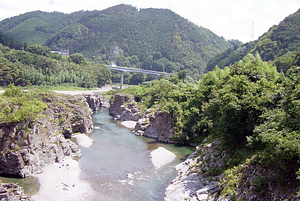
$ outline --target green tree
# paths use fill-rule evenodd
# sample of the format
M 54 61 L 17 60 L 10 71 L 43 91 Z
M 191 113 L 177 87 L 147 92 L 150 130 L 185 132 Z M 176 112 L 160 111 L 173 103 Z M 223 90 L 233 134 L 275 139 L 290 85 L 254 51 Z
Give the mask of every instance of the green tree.
M 30 45 L 32 46 L 28 46 L 26 49 L 26 51 L 30 52 L 34 54 L 45 56 L 49 56 L 50 52 L 50 48 L 39 45 Z
M 83 55 L 79 53 L 74 53 L 76 54 L 71 54 L 68 59 L 69 61 L 80 65 L 86 65 L 87 63 L 87 62 Z

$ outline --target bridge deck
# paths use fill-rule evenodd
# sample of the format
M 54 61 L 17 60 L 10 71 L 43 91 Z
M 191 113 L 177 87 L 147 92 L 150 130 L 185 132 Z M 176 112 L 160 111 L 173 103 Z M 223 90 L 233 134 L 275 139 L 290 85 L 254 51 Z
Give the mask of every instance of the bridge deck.
M 169 73 L 168 73 L 156 71 L 141 69 L 132 68 L 117 66 L 108 66 L 109 69 L 114 70 L 125 72 L 134 72 L 148 74 L 159 75 L 164 74 L 166 76 L 170 76 L 173 74 Z

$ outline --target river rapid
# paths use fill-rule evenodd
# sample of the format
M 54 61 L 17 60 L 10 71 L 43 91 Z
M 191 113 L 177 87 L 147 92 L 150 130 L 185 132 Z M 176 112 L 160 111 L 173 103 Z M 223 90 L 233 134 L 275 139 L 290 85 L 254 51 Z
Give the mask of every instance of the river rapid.
M 82 150 L 82 156 L 78 162 L 74 163 L 70 162 L 63 164 L 56 164 L 50 165 L 50 172 L 46 167 L 44 172 L 41 176 L 37 175 L 41 184 L 40 188 L 36 178 L 34 177 L 28 182 L 18 182 L 30 194 L 38 193 L 32 197 L 35 200 L 52 200 L 58 198 L 61 200 L 77 200 L 122 201 L 137 201 L 141 200 L 146 201 L 159 200 L 163 200 L 165 191 L 170 181 L 176 177 L 177 173 L 174 167 L 181 161 L 194 151 L 187 147 L 181 147 L 169 144 L 157 143 L 155 140 L 134 135 L 131 130 L 121 125 L 121 123 L 114 120 L 109 114 L 107 109 L 102 109 L 93 115 L 93 120 L 95 128 L 89 136 L 93 141 L 92 145 L 88 147 L 80 147 Z M 64 180 L 70 172 L 71 177 L 78 177 L 78 180 L 73 180 L 74 185 L 67 184 Z M 167 154 L 166 160 L 173 160 L 166 164 L 158 163 Z M 60 172 L 67 166 L 69 172 Z M 49 179 L 57 177 L 56 181 Z M 48 183 L 44 185 L 42 181 L 47 181 Z M 73 176 L 74 172 L 78 172 L 78 174 Z

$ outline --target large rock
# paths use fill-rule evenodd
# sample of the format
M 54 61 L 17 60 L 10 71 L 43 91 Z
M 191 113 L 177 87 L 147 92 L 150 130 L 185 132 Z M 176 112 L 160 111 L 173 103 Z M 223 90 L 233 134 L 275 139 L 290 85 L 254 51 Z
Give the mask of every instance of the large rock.
M 116 120 L 125 121 L 130 121 L 128 120 L 134 121 L 138 121 L 142 116 L 139 111 L 141 111 L 140 110 L 132 95 L 126 95 L 116 94 L 115 96 L 110 99 L 110 103 L 109 112 Z
M 117 94 L 110 99 L 110 105 L 109 110 L 110 114 L 117 120 L 126 121 L 132 120 L 137 122 L 134 132 L 136 135 L 140 135 L 156 139 L 159 141 L 169 143 L 176 143 L 176 141 L 172 140 L 174 133 L 174 122 L 173 117 L 169 114 L 165 112 L 157 111 L 154 109 L 147 109 L 142 116 L 139 108 L 132 95 L 127 95 Z
M 208 170 L 215 168 L 215 170 L 222 169 L 223 165 L 222 158 L 219 153 L 217 148 L 221 142 L 217 140 L 211 143 L 197 147 L 197 150 L 184 161 L 176 166 L 176 170 L 178 171 L 178 175 L 170 184 L 166 189 L 166 193 L 165 200 L 168 201 L 195 200 L 205 201 L 208 200 L 216 200 L 219 191 L 220 191 L 218 183 L 225 176 L 219 172 L 213 172 Z M 226 200 L 226 198 L 221 198 L 217 200 Z
M 81 155 L 81 151 L 76 144 L 68 139 L 72 134 L 77 132 L 88 133 L 92 130 L 93 124 L 91 116 L 92 112 L 83 96 L 77 96 L 57 95 L 45 93 L 46 94 L 41 94 L 43 100 L 48 106 L 42 117 L 33 122 L 29 122 L 25 121 L 17 123 L 15 122 L 0 124 L 0 174 L 7 174 L 21 177 L 25 177 L 31 174 L 41 172 L 46 165 L 55 162 L 59 162 L 66 156 L 71 156 L 78 159 Z
M 89 106 L 92 110 L 93 111 L 98 111 L 101 107 L 108 108 L 109 106 L 109 98 L 105 96 L 99 95 L 86 95 L 85 97 Z
M 177 143 L 173 140 L 172 140 L 174 132 L 174 121 L 171 115 L 165 112 L 164 112 L 158 111 L 160 112 L 155 112 L 150 116 L 146 116 L 138 121 L 137 125 L 136 125 L 134 133 L 138 135 L 142 135 L 148 137 L 157 139 L 159 141 L 169 143 Z
M 5 183 L 1 184 L 0 182 L 0 200 L 3 201 L 14 201 L 18 200 L 25 201 L 30 200 L 30 197 L 24 193 L 23 189 L 17 185 L 13 183 Z

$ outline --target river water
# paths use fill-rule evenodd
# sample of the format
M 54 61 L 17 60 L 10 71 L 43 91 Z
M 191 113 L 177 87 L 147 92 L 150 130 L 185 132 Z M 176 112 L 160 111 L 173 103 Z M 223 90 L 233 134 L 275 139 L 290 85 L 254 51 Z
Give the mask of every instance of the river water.
M 158 143 L 151 139 L 134 135 L 130 130 L 122 126 L 119 122 L 114 120 L 109 115 L 107 109 L 103 109 L 93 115 L 93 120 L 94 124 L 98 129 L 93 130 L 89 137 L 95 142 L 88 148 L 82 147 L 82 156 L 78 162 L 81 169 L 80 174 L 80 179 L 89 185 L 92 189 L 87 198 L 90 200 L 113 201 L 118 200 L 127 201 L 135 201 L 144 200 L 142 201 L 162 200 L 168 183 L 176 177 L 177 173 L 174 168 L 176 164 L 193 152 L 189 147 L 181 147 L 168 144 Z M 176 158 L 171 162 L 159 168 L 156 167 L 151 160 L 151 152 L 155 150 L 161 147 L 176 154 Z M 32 178 L 32 183 L 24 182 L 19 182 L 20 185 L 23 186 L 28 193 L 36 193 L 37 189 L 36 179 Z

